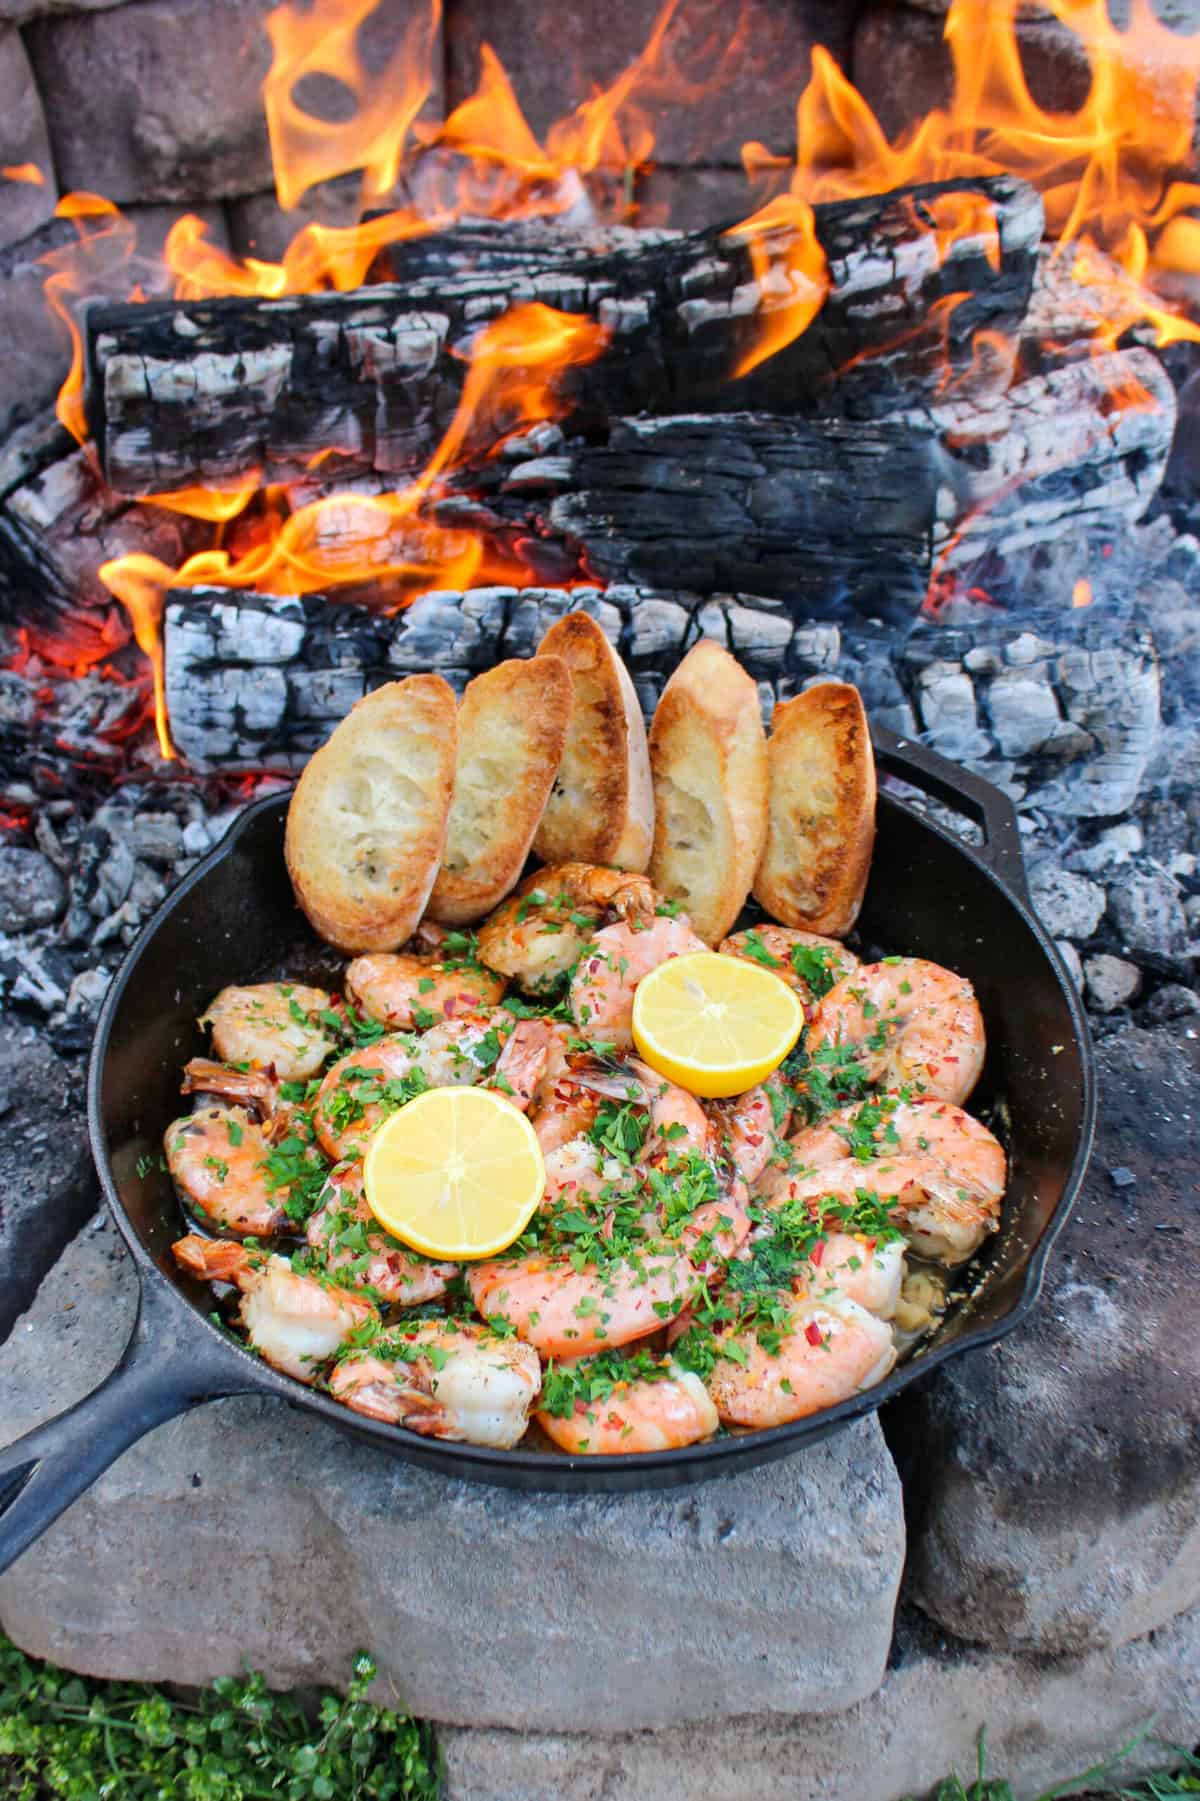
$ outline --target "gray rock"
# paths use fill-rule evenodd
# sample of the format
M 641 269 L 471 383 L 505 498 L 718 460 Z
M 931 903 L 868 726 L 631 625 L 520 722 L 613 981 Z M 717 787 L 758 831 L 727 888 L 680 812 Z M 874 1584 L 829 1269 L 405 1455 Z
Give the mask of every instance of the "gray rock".
M 1000 1647 L 1065 1654 L 1134 1640 L 1200 1603 L 1200 1343 L 1192 1324 L 1200 1267 L 1200 1156 L 1195 1123 L 1200 1114 L 1200 1035 L 1185 1023 L 1152 1031 L 1131 1027 L 1102 1041 L 1097 1054 L 1101 1093 L 1097 1143 L 1089 1177 L 1053 1258 L 1041 1304 L 1022 1329 L 989 1350 L 944 1366 L 933 1380 L 889 1410 L 888 1437 L 906 1480 L 911 1538 L 909 1575 L 914 1600 L 949 1632 Z M 1118 1192 L 1107 1174 L 1114 1168 L 1130 1169 L 1137 1181 Z
M 532 1730 L 586 1731 L 599 1718 L 619 1719 L 631 1729 L 738 1715 L 756 1708 L 791 1714 L 844 1709 L 873 1691 L 883 1678 L 905 1545 L 899 1483 L 874 1417 L 781 1463 L 689 1488 L 624 1496 L 530 1495 L 458 1482 L 410 1467 L 280 1403 L 247 1397 L 212 1404 L 160 1428 L 126 1454 L 0 1581 L 0 1619 L 22 1646 L 77 1668 L 198 1683 L 251 1661 L 280 1687 L 342 1680 L 355 1648 L 370 1645 L 385 1685 L 424 1718 Z M 0 1357 L 0 1441 L 8 1441 L 97 1382 L 113 1362 L 132 1317 L 133 1283 L 108 1231 L 86 1232 L 70 1246 Z
M 922 670 L 918 680 L 918 703 L 923 725 L 932 745 L 945 755 L 962 759 L 976 752 L 985 745 L 980 731 L 974 688 L 969 676 L 959 666 L 946 662 L 935 662 Z
M 997 675 L 986 689 L 992 727 L 1002 753 L 1005 757 L 1022 757 L 1036 752 L 1056 736 L 1063 722 L 1056 697 L 1048 681 L 1029 672 L 1014 672 Z
M 65 1064 L 32 1027 L 0 1021 L 0 1339 L 6 1338 L 16 1318 L 29 1304 L 43 1275 L 95 1206 L 96 1185 L 86 1141 L 83 1068 Z
M 1106 905 L 1105 891 L 1099 886 L 1085 877 L 1073 874 L 1052 862 L 1045 862 L 1034 868 L 1030 875 L 1030 887 L 1034 908 L 1048 932 L 1057 938 L 1067 938 L 1081 942 L 1090 938 L 1098 926 Z
M 1189 937 L 1188 921 L 1182 905 L 1183 898 L 1176 881 L 1163 870 L 1124 870 L 1109 887 L 1109 907 L 1124 947 L 1132 952 L 1173 957 L 1184 953 Z
M 1154 1637 L 1114 1650 L 1050 1663 L 941 1642 L 905 1620 L 895 1661 L 882 1688 L 847 1715 L 783 1719 L 767 1716 L 650 1733 L 607 1731 L 593 1737 L 444 1728 L 437 1734 L 446 1765 L 446 1801 L 694 1801 L 699 1795 L 734 1801 L 789 1797 L 789 1801 L 881 1801 L 927 1793 L 953 1766 L 968 1783 L 975 1772 L 978 1729 L 986 1723 L 989 1772 L 1010 1778 L 1018 1795 L 1030 1796 L 1079 1773 L 1125 1743 L 1154 1715 L 1156 1732 L 1122 1768 L 1126 1777 L 1164 1764 L 1163 1742 L 1191 1744 L 1200 1730 L 1200 1615 L 1190 1614 Z
M 1168 983 L 1157 989 L 1146 1002 L 1144 1011 L 1147 1021 L 1158 1024 L 1200 1012 L 1200 994 L 1195 989 L 1176 983 Z
M 43 109 L 19 32 L 0 24 L 0 167 L 33 166 L 42 176 L 41 182 L 9 179 L 0 180 L 0 246 L 18 243 L 52 216 L 58 195 Z
M 148 0 L 136 8 L 38 20 L 27 28 L 26 41 L 49 124 L 56 168 L 62 186 L 98 191 L 119 202 L 211 200 L 266 188 L 271 180 L 270 152 L 260 87 L 271 62 L 271 48 L 263 24 L 270 0 Z
M 1134 964 L 1106 953 L 1086 959 L 1084 967 L 1088 999 L 1097 1010 L 1103 1013 L 1111 1012 L 1127 1004 L 1136 996 L 1141 986 L 1141 972 Z
M 0 931 L 14 933 L 50 923 L 62 913 L 66 903 L 66 888 L 60 874 L 41 852 L 16 846 L 0 846 Z

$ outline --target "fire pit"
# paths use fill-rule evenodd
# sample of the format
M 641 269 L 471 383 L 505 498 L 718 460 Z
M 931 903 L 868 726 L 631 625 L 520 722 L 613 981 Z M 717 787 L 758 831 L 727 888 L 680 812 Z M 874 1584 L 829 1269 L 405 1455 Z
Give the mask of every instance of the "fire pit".
M 0 1090 L 11 1095 L 17 1181 L 77 1117 L 78 1066 L 115 965 L 152 911 L 248 801 L 280 790 L 357 697 L 398 674 L 435 668 L 457 687 L 500 657 L 530 654 L 552 621 L 583 605 L 622 649 L 648 712 L 683 651 L 701 635 L 728 645 L 757 678 L 765 709 L 827 675 L 857 682 L 876 722 L 943 753 L 1005 789 L 1017 807 L 1035 907 L 1086 998 L 1108 1081 L 1140 1098 L 1113 1115 L 1086 1201 L 1025 1351 L 980 1353 L 886 1421 L 908 1487 L 912 1590 L 925 1619 L 1009 1653 L 1114 1653 L 1200 1601 L 1194 1542 L 1200 1487 L 1190 1444 L 1199 1372 L 1173 1310 L 1191 1269 L 1197 1191 L 1188 1146 L 1168 1126 L 1192 1105 L 1200 932 L 1200 514 L 1195 437 L 1200 194 L 1192 152 L 1200 15 L 1136 0 L 1115 24 L 1100 1 L 868 3 L 831 12 L 799 0 L 677 0 L 651 19 L 596 22 L 581 0 L 548 30 L 531 0 L 492 18 L 472 0 L 277 8 L 252 0 L 146 0 L 35 17 L 0 32 L 0 75 L 25 97 L 11 112 L 0 191 L 0 303 L 27 348 L 0 386 L 0 973 L 6 1006 Z M 78 1133 L 47 1199 L 0 1215 L 7 1328 L 91 1206 Z M 1096 1518 L 1087 1543 L 1045 1493 L 1080 1432 L 1097 1450 L 1078 1464 Z M 1070 1374 L 1037 1411 L 1047 1440 L 1026 1456 L 1006 1371 L 1028 1391 L 1035 1352 Z M 0 1608 L 43 1648 L 53 1642 L 32 1553 L 0 1587 Z M 583 1715 L 547 1703 L 474 1722 L 585 1733 Z M 877 1644 L 866 1682 L 804 1688 L 802 1708 L 845 1707 L 883 1677 Z M 1122 1339 L 1136 1340 L 1148 1438 L 1114 1395 L 1129 1385 Z M 680 1717 L 662 1697 L 627 1724 L 667 1728 Z M 1088 1677 L 1092 1697 L 1122 1683 L 1115 1663 Z M 1066 1773 L 1066 1750 L 1028 1765 L 1039 1778 Z M 918 1620 L 898 1667 L 927 1658 Z M 467 1724 L 439 1692 L 429 1710 Z

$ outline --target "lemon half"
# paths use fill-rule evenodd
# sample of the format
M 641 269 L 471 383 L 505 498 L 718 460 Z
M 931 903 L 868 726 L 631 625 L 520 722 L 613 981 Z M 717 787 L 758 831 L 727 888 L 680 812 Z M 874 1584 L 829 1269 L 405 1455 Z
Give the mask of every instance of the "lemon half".
M 733 956 L 698 951 L 656 966 L 639 984 L 634 995 L 632 1026 L 635 1044 L 645 1061 L 667 1079 L 703 1098 L 721 1098 L 745 1092 L 776 1069 L 797 1042 L 806 1015 L 797 995 L 771 971 Z
M 365 1195 L 372 1213 L 383 1227 L 410 1248 L 435 1259 L 474 1260 L 497 1254 L 521 1235 L 536 1210 L 545 1188 L 545 1173 L 541 1149 L 528 1119 L 501 1095 L 485 1089 L 448 1086 L 423 1093 L 388 1118 L 371 1138 L 364 1162 Z

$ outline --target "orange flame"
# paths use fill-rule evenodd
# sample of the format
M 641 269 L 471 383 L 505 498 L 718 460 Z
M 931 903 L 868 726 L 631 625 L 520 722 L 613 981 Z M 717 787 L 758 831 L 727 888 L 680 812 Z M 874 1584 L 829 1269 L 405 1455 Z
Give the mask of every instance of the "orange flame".
M 481 331 L 472 350 L 461 397 L 448 429 L 421 476 L 401 492 L 381 497 L 344 493 L 320 499 L 289 514 L 282 489 L 266 492 L 280 504 L 264 516 L 262 533 L 238 555 L 221 546 L 195 553 L 177 570 L 142 552 L 114 559 L 100 567 L 100 578 L 130 613 L 137 641 L 151 659 L 155 686 L 155 717 L 163 756 L 174 756 L 167 724 L 160 626 L 164 593 L 169 586 L 212 584 L 231 587 L 264 587 L 275 593 L 299 593 L 356 586 L 387 587 L 392 610 L 429 587 L 469 588 L 485 568 L 486 549 L 478 534 L 446 529 L 424 516 L 422 509 L 441 477 L 485 446 L 493 448 L 508 435 L 536 421 L 560 418 L 570 406 L 556 387 L 565 370 L 594 361 L 603 351 L 610 332 L 590 319 L 532 303 L 516 306 Z M 167 505 L 195 516 L 227 522 L 241 514 L 254 488 L 249 484 L 225 495 L 194 489 L 145 498 L 148 504 Z M 525 572 L 500 553 L 488 567 L 500 579 Z
M 66 328 L 72 347 L 71 366 L 55 403 L 58 419 L 82 444 L 88 436 L 83 404 L 83 348 L 81 334 L 69 301 L 106 289 L 114 271 L 122 268 L 132 255 L 136 236 L 134 224 L 126 220 L 114 204 L 100 196 L 79 192 L 64 196 L 57 204 L 54 216 L 74 219 L 79 236 L 77 243 L 45 253 L 38 261 L 50 271 L 43 286 L 47 302 Z
M 26 162 L 21 164 L 0 166 L 0 176 L 6 180 L 38 186 L 45 186 L 46 176 L 39 166 L 31 162 Z
M 1085 578 L 1080 578 L 1074 584 L 1072 594 L 1072 608 L 1077 609 L 1083 608 L 1091 604 L 1093 597 L 1093 591 L 1090 582 Z

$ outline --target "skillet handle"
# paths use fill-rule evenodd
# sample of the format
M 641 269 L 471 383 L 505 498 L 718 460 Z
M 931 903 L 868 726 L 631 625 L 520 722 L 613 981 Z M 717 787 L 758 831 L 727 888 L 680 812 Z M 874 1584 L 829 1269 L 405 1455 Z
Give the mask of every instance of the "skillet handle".
M 184 1348 L 177 1306 L 153 1290 L 142 1289 L 134 1327 L 119 1363 L 103 1382 L 77 1403 L 0 1451 L 0 1572 L 6 1569 L 120 1454 L 153 1427 L 203 1401 L 247 1387 L 191 1346 Z
M 1030 900 L 1016 809 L 1010 799 L 996 786 L 910 738 L 904 738 L 873 722 L 871 728 L 877 766 L 967 816 L 983 830 L 984 842 L 975 853 L 1018 901 L 1028 906 Z

